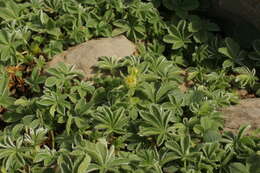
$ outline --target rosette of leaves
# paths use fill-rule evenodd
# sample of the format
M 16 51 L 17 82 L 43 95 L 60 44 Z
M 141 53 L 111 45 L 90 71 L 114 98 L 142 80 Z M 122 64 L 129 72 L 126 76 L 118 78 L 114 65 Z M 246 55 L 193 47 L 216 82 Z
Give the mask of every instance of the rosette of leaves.
M 4 170 L 8 171 L 15 170 L 20 168 L 24 165 L 26 164 L 25 158 L 23 155 L 25 152 L 29 150 L 29 148 L 26 149 L 22 144 L 23 144 L 23 139 L 22 137 L 18 138 L 14 143 L 10 137 L 6 137 L 4 141 L 0 143 L 0 152 L 2 153 L 0 157 L 0 159 L 2 163 L 1 165 L 3 166 Z
M 171 133 L 171 122 L 172 116 L 174 116 L 173 112 L 168 110 L 164 110 L 163 107 L 156 105 L 152 105 L 149 107 L 149 111 L 140 111 L 140 116 L 142 117 L 143 121 L 140 127 L 140 132 L 138 133 L 142 136 L 155 136 L 156 140 L 156 144 L 159 146 L 163 144 L 164 141 L 168 139 Z
M 187 22 L 184 20 L 180 20 L 177 26 L 171 25 L 168 28 L 168 35 L 166 35 L 163 37 L 163 41 L 167 43 L 173 44 L 172 49 L 176 50 L 177 49 L 183 48 L 187 49 L 188 44 L 192 43 L 191 39 L 189 38 L 193 35 L 187 31 Z
M 18 40 L 17 34 L 14 32 L 9 30 L 3 29 L 0 32 L 0 59 L 3 64 L 5 62 L 11 65 L 19 64 L 17 63 L 20 61 L 17 55 L 18 54 L 16 50 L 17 48 L 23 44 L 22 40 Z
M 234 72 L 238 73 L 238 74 L 235 79 L 235 82 L 238 82 L 241 88 L 246 88 L 244 87 L 248 86 L 252 88 L 255 84 L 258 79 L 258 77 L 256 75 L 256 70 L 254 69 L 251 70 L 247 67 L 238 67 L 233 69 Z
M 244 51 L 240 49 L 240 45 L 232 39 L 228 37 L 227 39 L 226 37 L 224 41 L 225 47 L 221 47 L 217 50 L 224 55 L 229 58 L 230 64 L 229 66 L 233 66 L 232 62 L 233 63 L 240 65 L 243 65 L 243 62 L 246 57 L 247 57 L 247 53 Z
M 45 82 L 45 86 L 50 87 L 56 86 L 57 89 L 60 88 L 64 87 L 64 89 L 70 89 L 68 88 L 72 85 L 71 83 L 72 79 L 76 77 L 83 77 L 83 74 L 74 70 L 75 66 L 71 65 L 70 66 L 66 65 L 63 63 L 59 63 L 57 67 L 58 68 L 49 68 L 47 71 L 51 76 L 47 78 Z
M 177 88 L 176 84 L 173 82 L 168 82 L 160 85 L 156 85 L 156 83 L 149 83 L 145 82 L 145 83 L 140 84 L 139 88 L 137 88 L 138 91 L 142 91 L 141 92 L 143 95 L 143 99 L 145 99 L 147 100 L 146 103 L 158 103 L 156 104 L 163 102 L 166 98 L 166 100 L 168 99 L 167 97 L 170 92 L 174 89 Z M 145 102 L 142 103 L 145 104 Z
M 217 121 L 212 118 L 205 116 L 207 117 L 202 117 L 200 120 L 200 124 L 195 125 L 193 129 L 196 132 L 194 133 L 201 134 L 203 136 L 203 140 L 206 142 L 215 142 L 220 140 L 221 138 L 221 136 L 219 130 L 218 130 L 221 125 L 220 122 Z
M 24 17 L 23 15 L 24 9 L 25 11 L 26 4 L 19 4 L 15 2 L 12 0 L 8 1 L 1 1 L 0 14 L 0 19 L 1 17 L 4 21 L 9 22 L 13 21 L 18 22 Z
M 160 57 L 154 57 L 150 58 L 149 63 L 150 61 L 148 70 L 146 74 L 144 74 L 144 78 L 148 81 L 157 81 L 159 80 L 165 83 L 175 81 L 179 83 L 183 82 L 183 79 L 181 75 L 182 71 L 180 68 L 169 61 L 163 56 L 158 56 Z M 147 60 L 148 62 L 148 59 Z
M 120 60 L 116 57 L 108 57 L 104 56 L 106 57 L 100 57 L 100 58 L 97 64 L 97 67 L 102 70 L 108 70 L 112 76 L 114 76 L 117 74 L 115 73 L 117 69 L 123 66 L 124 64 L 120 62 Z
M 107 141 L 104 139 L 99 139 L 97 143 L 91 143 L 88 141 L 84 141 L 84 143 L 80 145 L 82 146 L 77 147 L 77 150 L 83 152 L 87 154 L 91 157 L 91 161 L 87 169 L 87 172 L 99 171 L 100 173 L 104 173 L 112 171 L 119 172 L 119 168 L 125 165 L 129 164 L 129 160 L 126 158 L 121 157 L 117 155 L 115 149 L 113 145 L 109 147 Z
M 40 86 L 45 83 L 46 77 L 47 76 L 44 76 L 40 75 L 40 70 L 39 70 L 36 68 L 35 67 L 32 71 L 30 78 L 26 79 L 26 83 L 29 84 L 33 92 L 37 92 L 37 93 L 41 92 L 41 90 Z
M 169 159 L 176 161 L 180 161 L 181 167 L 177 170 L 179 170 L 182 172 L 191 172 L 193 165 L 197 162 L 198 162 L 201 156 L 201 152 L 195 149 L 192 143 L 191 138 L 188 134 L 187 136 L 181 136 L 180 141 L 176 141 L 172 140 L 167 141 L 165 145 L 170 151 L 170 154 L 173 156 Z
M 96 116 L 92 117 L 97 120 L 97 124 L 95 127 L 98 129 L 104 129 L 106 134 L 114 134 L 112 133 L 119 134 L 123 134 L 125 131 L 124 127 L 125 127 L 128 121 L 128 118 L 125 113 L 125 109 L 123 108 L 118 108 L 118 110 L 114 111 L 110 110 L 112 109 L 106 106 L 102 106 L 104 107 L 99 107 L 97 111 L 94 115 Z
M 196 42 L 198 43 L 202 43 L 206 42 L 211 38 L 209 37 L 213 37 L 213 33 L 211 32 L 215 32 L 220 30 L 218 26 L 218 25 L 207 20 L 201 19 L 200 17 L 193 15 L 194 16 L 190 16 L 190 21 L 191 21 L 188 27 L 189 32 L 193 33 L 193 37 Z
M 130 18 L 127 20 L 123 19 L 119 19 L 113 22 L 113 24 L 116 28 L 113 30 L 112 35 L 112 36 L 116 36 L 124 33 L 128 36 L 127 37 L 135 41 L 143 39 L 146 37 L 146 29 L 144 23 L 139 21 L 135 18 Z
M 171 110 L 176 113 L 176 115 L 182 116 L 184 111 L 183 110 L 185 105 L 186 107 L 185 94 L 180 91 L 176 89 L 177 90 L 175 90 L 169 94 L 168 93 L 169 101 L 170 102 L 165 102 L 164 101 L 163 106 L 166 108 L 170 110 Z

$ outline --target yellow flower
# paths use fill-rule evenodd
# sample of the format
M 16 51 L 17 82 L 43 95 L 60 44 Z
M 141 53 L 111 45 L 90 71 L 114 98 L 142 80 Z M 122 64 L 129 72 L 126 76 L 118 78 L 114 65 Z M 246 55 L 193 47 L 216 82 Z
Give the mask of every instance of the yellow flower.
M 129 75 L 125 77 L 125 82 L 128 87 L 135 87 L 137 84 L 137 79 L 135 75 Z
M 130 70 L 132 71 L 131 74 L 133 75 L 137 75 L 138 73 L 138 69 L 135 67 L 134 67 Z
M 37 55 L 40 54 L 42 50 L 41 49 L 38 44 L 34 44 L 31 46 L 31 50 L 33 54 L 33 55 Z

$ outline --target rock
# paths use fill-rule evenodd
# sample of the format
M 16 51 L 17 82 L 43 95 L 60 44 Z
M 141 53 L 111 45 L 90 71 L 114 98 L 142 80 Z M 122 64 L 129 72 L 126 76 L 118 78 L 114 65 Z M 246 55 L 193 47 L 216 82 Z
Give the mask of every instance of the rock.
M 260 4 L 259 0 L 211 0 L 213 5 L 213 9 L 212 9 L 214 12 L 215 13 L 226 18 L 229 18 L 235 21 L 237 21 L 241 20 L 241 18 L 246 20 L 247 21 L 252 24 L 260 30 Z
M 244 48 L 251 48 L 252 42 L 253 41 L 260 38 L 260 0 L 209 0 L 211 1 L 203 0 L 210 3 L 212 5 L 207 6 L 208 8 L 205 15 L 211 17 L 212 20 L 220 26 L 222 32 L 227 36 L 231 37 L 237 41 L 238 41 L 240 45 Z
M 99 57 L 104 56 L 114 56 L 117 58 L 122 58 L 126 56 L 129 56 L 135 53 L 136 49 L 135 45 L 125 37 L 123 36 L 116 36 L 118 37 L 108 38 L 103 38 L 90 40 L 69 49 L 53 57 L 51 61 L 47 63 L 47 68 L 49 67 L 53 67 L 59 63 L 59 62 L 63 62 L 66 64 L 70 64 L 75 65 L 76 69 L 84 72 L 86 78 L 88 78 L 92 77 L 94 72 L 93 68 L 96 64 L 98 60 Z
M 228 131 L 237 132 L 237 131 L 241 125 L 245 125 L 249 124 L 251 125 L 251 129 L 248 132 L 253 131 L 260 128 L 260 98 L 254 98 L 252 99 L 245 99 L 241 100 L 239 104 L 227 107 L 227 108 L 222 109 L 222 110 L 224 117 L 225 124 L 224 129 Z

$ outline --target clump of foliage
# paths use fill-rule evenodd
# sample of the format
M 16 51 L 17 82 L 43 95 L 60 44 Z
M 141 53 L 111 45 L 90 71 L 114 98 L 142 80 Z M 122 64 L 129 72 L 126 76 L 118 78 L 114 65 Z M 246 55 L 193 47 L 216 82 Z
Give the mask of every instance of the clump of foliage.
M 239 97 L 235 91 L 243 88 L 257 95 L 259 85 L 256 70 L 259 66 L 260 50 L 259 41 L 254 42 L 251 50 L 243 50 L 235 40 L 221 36 L 218 25 L 200 15 L 200 0 L 135 0 L 131 1 L 113 0 L 0 0 L 0 113 L 1 117 L 0 146 L 0 158 L 1 172 L 29 172 L 36 173 L 55 172 L 70 173 L 101 172 L 126 172 L 145 173 L 150 172 L 163 173 L 212 173 L 216 172 L 227 173 L 259 173 L 260 151 L 260 138 L 244 135 L 249 126 L 242 126 L 237 134 L 223 131 L 223 122 L 217 109 L 238 102 Z M 111 57 L 102 57 L 98 64 L 99 74 L 91 80 L 83 82 L 81 73 L 74 70 L 74 67 L 61 64 L 57 67 L 48 69 L 47 74 L 42 72 L 45 64 L 54 55 L 70 46 L 93 38 L 114 36 L 123 34 L 139 45 L 139 55 L 126 57 L 119 62 Z

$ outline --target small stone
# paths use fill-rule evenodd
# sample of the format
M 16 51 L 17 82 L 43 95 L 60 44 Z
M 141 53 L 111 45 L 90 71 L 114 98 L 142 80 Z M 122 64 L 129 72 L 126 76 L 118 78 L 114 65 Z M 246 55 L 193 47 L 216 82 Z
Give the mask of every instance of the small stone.
M 240 126 L 245 125 L 251 125 L 251 127 L 248 132 L 249 133 L 255 130 L 260 128 L 260 98 L 254 98 L 252 99 L 245 99 L 241 100 L 239 104 L 230 106 L 225 108 L 221 110 L 224 116 L 224 120 L 225 124 L 224 126 L 224 130 L 235 132 L 237 132 Z
M 113 56 L 120 59 L 121 58 L 132 55 L 136 52 L 136 46 L 124 36 L 121 36 L 123 35 L 111 38 L 103 38 L 90 40 L 69 49 L 53 57 L 51 61 L 47 63 L 47 68 L 56 66 L 59 62 L 63 62 L 66 64 L 76 65 L 75 66 L 77 70 L 81 70 L 85 75 L 85 79 L 92 77 L 94 73 L 94 69 L 93 69 L 97 63 L 99 58 L 103 56 Z

